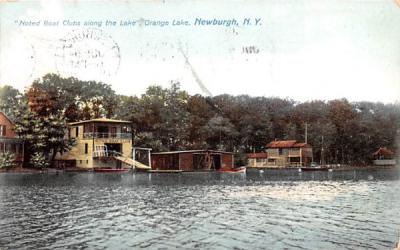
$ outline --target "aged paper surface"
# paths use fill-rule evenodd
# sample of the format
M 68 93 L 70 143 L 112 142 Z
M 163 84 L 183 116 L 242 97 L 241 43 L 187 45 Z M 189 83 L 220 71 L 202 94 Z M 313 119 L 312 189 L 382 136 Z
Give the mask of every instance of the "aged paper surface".
M 117 93 L 134 94 L 143 93 L 150 84 L 159 84 L 165 86 L 171 81 L 179 81 L 190 94 L 199 93 L 204 95 L 228 93 L 288 97 L 299 100 L 347 98 L 352 101 L 366 100 L 388 102 L 396 101 L 400 92 L 399 75 L 400 47 L 398 42 L 400 34 L 400 8 L 397 1 L 354 0 L 350 1 L 310 1 L 95 1 L 3 1 L 0 6 L 0 83 L 12 85 L 20 89 L 27 86 L 35 79 L 47 73 L 57 73 L 63 76 L 73 76 L 83 80 L 95 80 L 111 84 Z
M 184 0 L 14 1 L 0 0 L 0 249 L 86 248 L 91 249 L 345 249 L 391 249 L 399 245 L 400 173 L 399 169 L 400 105 L 400 0 Z

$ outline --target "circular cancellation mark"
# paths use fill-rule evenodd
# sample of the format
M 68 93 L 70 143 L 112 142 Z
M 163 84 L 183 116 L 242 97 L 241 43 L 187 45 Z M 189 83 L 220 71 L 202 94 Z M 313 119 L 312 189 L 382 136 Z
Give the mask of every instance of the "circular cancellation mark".
M 119 68 L 120 62 L 120 50 L 118 44 L 108 35 L 100 29 L 89 28 L 87 29 L 74 30 L 66 35 L 65 37 L 59 40 L 59 44 L 56 49 L 55 56 L 56 67 L 59 74 L 67 76 L 72 76 L 86 80 L 95 80 L 104 77 L 109 77 L 116 74 Z

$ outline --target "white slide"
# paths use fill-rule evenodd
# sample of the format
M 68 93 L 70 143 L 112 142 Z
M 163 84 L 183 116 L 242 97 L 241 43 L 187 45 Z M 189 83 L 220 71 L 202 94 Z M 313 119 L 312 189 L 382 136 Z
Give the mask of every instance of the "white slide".
M 131 158 L 122 156 L 114 156 L 115 159 L 132 166 L 136 166 L 134 167 L 141 170 L 151 170 L 151 167 L 148 166 L 144 164 L 137 161 L 135 161 Z

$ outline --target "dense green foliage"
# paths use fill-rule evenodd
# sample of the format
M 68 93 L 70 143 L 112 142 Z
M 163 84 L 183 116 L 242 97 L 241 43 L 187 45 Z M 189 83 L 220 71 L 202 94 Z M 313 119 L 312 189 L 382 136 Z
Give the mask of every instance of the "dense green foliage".
M 33 166 L 39 166 L 32 163 L 40 163 L 39 167 L 45 167 L 51 164 L 57 152 L 61 153 L 69 150 L 73 144 L 73 140 L 65 139 L 65 133 L 67 130 L 67 126 L 65 118 L 61 115 L 51 114 L 43 116 L 28 110 L 20 109 L 15 112 L 16 117 L 14 130 L 24 142 L 25 146 L 25 152 L 27 152 L 26 159 L 29 162 L 33 164 Z M 43 160 L 48 163 L 44 165 Z M 32 156 L 36 152 L 35 158 Z M 28 159 L 30 155 L 33 159 Z
M 400 104 L 387 104 L 367 102 L 358 102 L 350 103 L 346 99 L 327 101 L 315 101 L 299 103 L 292 100 L 276 98 L 222 95 L 211 98 L 198 95 L 190 96 L 185 92 L 179 89 L 179 85 L 173 83 L 169 89 L 163 89 L 159 87 L 150 87 L 147 92 L 140 97 L 119 96 L 119 102 L 123 108 L 116 110 L 116 118 L 131 120 L 135 126 L 136 144 L 153 147 L 157 150 L 192 149 L 203 148 L 222 149 L 241 153 L 265 150 L 266 144 L 273 140 L 294 139 L 300 141 L 305 141 L 305 128 L 307 123 L 308 133 L 307 139 L 314 149 L 314 160 L 320 162 L 322 146 L 324 150 L 324 159 L 330 163 L 366 164 L 370 161 L 371 155 L 376 149 L 382 146 L 397 150 L 396 140 L 399 136 L 400 130 Z
M 0 168 L 4 168 L 8 169 L 16 166 L 15 159 L 15 155 L 9 152 L 5 152 L 0 154 Z
M 46 157 L 42 152 L 34 152 L 31 157 L 30 162 L 31 165 L 37 168 L 46 168 L 50 166 L 50 163 Z
M 74 78 L 62 78 L 53 74 L 48 74 L 34 82 L 23 97 L 18 97 L 18 92 L 9 87 L 0 88 L 0 93 L 4 99 L 0 103 L 11 109 L 23 110 L 22 100 L 26 100 L 25 108 L 30 111 L 17 115 L 18 133 L 26 140 L 31 140 L 31 150 L 41 152 L 46 156 L 58 151 L 68 150 L 70 143 L 62 140 L 63 133 L 57 133 L 65 128 L 65 122 L 102 117 L 121 119 L 132 121 L 136 146 L 152 147 L 154 151 L 165 150 L 177 150 L 206 148 L 228 150 L 240 153 L 265 151 L 265 145 L 272 140 L 291 139 L 305 142 L 305 128 L 307 123 L 308 133 L 308 143 L 314 147 L 314 159 L 318 162 L 321 156 L 321 148 L 324 148 L 326 162 L 333 163 L 364 164 L 369 162 L 372 153 L 381 146 L 397 150 L 396 140 L 400 133 L 400 105 L 368 102 L 350 102 L 345 99 L 326 101 L 297 102 L 289 99 L 262 97 L 251 97 L 247 95 L 234 96 L 225 94 L 213 97 L 206 97 L 199 95 L 190 95 L 181 89 L 179 83 L 172 83 L 169 88 L 150 86 L 145 93 L 139 96 L 116 95 L 108 84 L 81 81 Z M 12 104 L 17 98 L 19 104 Z
M 114 92 L 109 85 L 92 81 L 81 81 L 73 77 L 67 78 L 62 78 L 54 74 L 47 74 L 40 79 L 36 79 L 25 94 L 29 103 L 30 110 L 42 116 L 46 116 L 50 114 L 57 115 L 62 115 L 68 121 L 83 120 L 105 116 L 109 117 L 114 114 L 114 110 L 117 106 L 116 99 Z
M 7 114 L 9 118 L 13 119 L 14 117 L 14 111 L 19 108 L 22 104 L 21 105 L 22 100 L 22 96 L 20 92 L 16 89 L 10 86 L 6 85 L 7 86 L 0 87 L 0 111 L 2 111 Z

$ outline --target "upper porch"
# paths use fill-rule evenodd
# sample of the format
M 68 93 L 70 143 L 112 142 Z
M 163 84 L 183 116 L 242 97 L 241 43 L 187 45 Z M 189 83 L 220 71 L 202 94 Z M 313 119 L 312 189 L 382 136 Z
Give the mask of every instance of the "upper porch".
M 99 119 L 94 119 L 77 122 L 69 123 L 69 137 L 77 139 L 119 139 L 132 140 L 132 130 L 130 121 L 117 120 L 102 118 L 97 118 Z
M 111 132 L 105 133 L 93 132 L 83 133 L 83 139 L 99 139 L 97 138 L 106 139 L 110 138 L 121 139 L 131 139 L 131 133 L 117 133 Z

